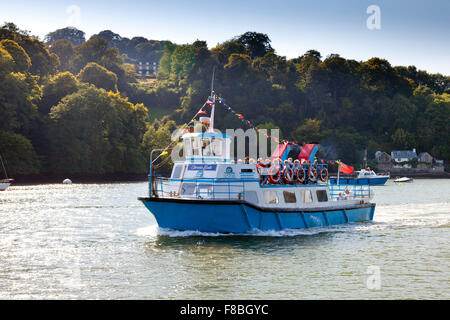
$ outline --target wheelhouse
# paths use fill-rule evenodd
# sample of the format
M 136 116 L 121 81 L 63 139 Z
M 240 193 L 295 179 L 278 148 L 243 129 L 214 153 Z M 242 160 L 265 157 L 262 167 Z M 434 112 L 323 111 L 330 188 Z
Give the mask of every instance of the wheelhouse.
M 191 162 L 230 162 L 231 148 L 232 137 L 225 134 L 213 133 L 191 133 L 183 135 L 183 147 L 186 161 Z

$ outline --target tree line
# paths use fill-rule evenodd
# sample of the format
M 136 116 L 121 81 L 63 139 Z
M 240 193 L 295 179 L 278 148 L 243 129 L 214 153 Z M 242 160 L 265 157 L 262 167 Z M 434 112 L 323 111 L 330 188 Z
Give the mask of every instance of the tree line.
M 267 34 L 248 32 L 210 48 L 205 41 L 198 40 L 191 44 L 177 44 L 138 37 L 127 39 L 108 30 L 86 39 L 84 32 L 71 27 L 50 32 L 42 41 L 11 23 L 5 23 L 0 29 L 0 151 L 7 160 L 10 174 L 57 173 L 107 174 L 118 173 L 146 173 L 149 150 L 166 146 L 174 129 L 189 121 L 206 99 L 210 89 L 212 70 L 216 69 L 215 90 L 236 110 L 260 128 L 280 128 L 284 139 L 321 144 L 320 155 L 326 159 L 340 159 L 351 164 L 361 163 L 364 148 L 372 155 L 378 150 L 411 149 L 428 152 L 438 158 L 449 160 L 450 77 L 439 74 L 430 74 L 414 67 L 392 66 L 386 59 L 374 58 L 367 61 L 350 60 L 333 53 L 325 58 L 316 50 L 310 50 L 301 56 L 289 60 L 276 53 Z M 246 128 L 243 122 L 217 106 L 216 125 L 221 131 L 230 128 Z M 158 73 L 152 81 L 141 79 L 136 72 L 135 62 L 148 60 L 158 63 Z

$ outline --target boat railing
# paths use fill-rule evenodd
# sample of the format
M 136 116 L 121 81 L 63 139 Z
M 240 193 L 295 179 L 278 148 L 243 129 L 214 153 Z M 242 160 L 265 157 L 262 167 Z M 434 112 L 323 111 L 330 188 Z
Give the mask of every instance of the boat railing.
M 162 177 L 153 177 L 152 197 L 159 198 L 199 199 L 210 200 L 245 200 L 245 181 L 230 181 L 229 179 L 211 178 L 179 179 L 174 179 Z
M 336 200 L 342 200 L 363 199 L 367 198 L 371 199 L 373 197 L 373 193 L 369 185 L 328 185 L 329 190 L 331 199 Z

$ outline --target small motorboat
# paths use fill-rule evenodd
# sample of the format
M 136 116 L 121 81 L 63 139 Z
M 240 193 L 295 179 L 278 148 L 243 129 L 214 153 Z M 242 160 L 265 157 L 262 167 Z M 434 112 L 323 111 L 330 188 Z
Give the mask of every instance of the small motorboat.
M 401 177 L 403 178 L 398 178 L 393 181 L 396 183 L 408 183 L 413 182 L 413 178 L 405 177 Z

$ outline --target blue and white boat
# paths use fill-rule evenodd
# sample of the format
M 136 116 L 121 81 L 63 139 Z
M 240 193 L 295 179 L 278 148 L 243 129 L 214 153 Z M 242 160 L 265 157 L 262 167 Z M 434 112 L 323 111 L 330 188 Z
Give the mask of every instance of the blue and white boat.
M 247 233 L 258 230 L 263 231 L 291 229 L 302 229 L 371 221 L 374 215 L 375 204 L 371 202 L 373 195 L 368 185 L 331 185 L 323 181 L 307 184 L 294 181 L 288 184 L 268 182 L 267 176 L 274 173 L 255 162 L 235 161 L 231 158 L 232 137 L 214 131 L 213 126 L 214 106 L 212 106 L 210 127 L 207 132 L 190 132 L 182 136 L 185 160 L 175 162 L 170 177 L 156 177 L 153 173 L 153 153 L 166 150 L 153 150 L 150 158 L 149 195 L 139 199 L 154 216 L 160 228 L 184 231 L 196 231 L 212 233 Z
M 330 177 L 329 181 L 331 185 L 332 184 L 337 184 L 339 179 L 339 184 L 344 185 L 385 185 L 390 177 L 389 175 L 377 175 L 374 171 L 369 168 L 363 169 L 359 171 L 355 171 L 356 175 L 342 175 L 338 177 Z

